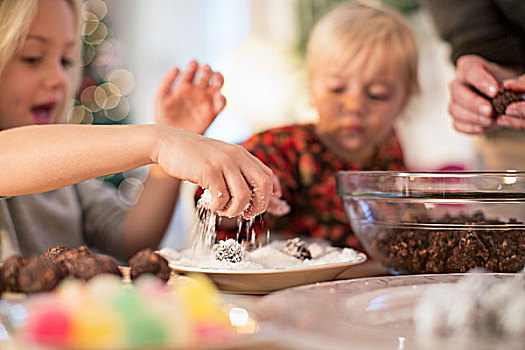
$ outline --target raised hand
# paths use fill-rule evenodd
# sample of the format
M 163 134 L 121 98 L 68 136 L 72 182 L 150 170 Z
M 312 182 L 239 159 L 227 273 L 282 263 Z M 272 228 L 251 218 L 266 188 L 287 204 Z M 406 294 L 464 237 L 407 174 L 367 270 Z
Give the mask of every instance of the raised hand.
M 208 65 L 200 65 L 195 61 L 191 61 L 177 83 L 175 82 L 181 73 L 179 68 L 172 69 L 164 78 L 157 92 L 155 100 L 155 118 L 158 123 L 182 129 L 199 134 L 203 134 L 226 104 L 226 100 L 220 91 L 224 82 L 223 76 L 217 72 L 213 72 Z

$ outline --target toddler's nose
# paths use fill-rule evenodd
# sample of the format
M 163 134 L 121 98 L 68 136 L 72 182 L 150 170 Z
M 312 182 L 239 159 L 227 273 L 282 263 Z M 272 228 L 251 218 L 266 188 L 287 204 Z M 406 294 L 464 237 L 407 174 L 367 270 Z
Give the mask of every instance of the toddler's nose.
M 342 104 L 345 111 L 350 112 L 359 112 L 363 107 L 363 98 L 361 93 L 355 92 L 351 92 L 344 94 L 341 98 L 341 104 Z

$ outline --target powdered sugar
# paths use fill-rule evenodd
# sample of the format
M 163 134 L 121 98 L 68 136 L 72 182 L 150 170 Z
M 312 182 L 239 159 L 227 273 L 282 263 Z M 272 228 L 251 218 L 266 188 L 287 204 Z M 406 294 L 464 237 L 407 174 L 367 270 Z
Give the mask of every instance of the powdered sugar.
M 301 268 L 331 264 L 362 261 L 366 258 L 364 254 L 350 248 L 336 248 L 325 244 L 313 243 L 308 244 L 312 254 L 312 259 L 308 259 L 302 260 L 285 253 L 281 250 L 287 242 L 283 240 L 277 240 L 269 244 L 246 253 L 244 260 L 240 262 L 234 263 L 227 261 L 219 261 L 207 251 L 198 251 L 191 249 L 179 251 L 169 248 L 165 248 L 160 251 L 172 264 L 193 267 L 212 269 L 251 270 Z

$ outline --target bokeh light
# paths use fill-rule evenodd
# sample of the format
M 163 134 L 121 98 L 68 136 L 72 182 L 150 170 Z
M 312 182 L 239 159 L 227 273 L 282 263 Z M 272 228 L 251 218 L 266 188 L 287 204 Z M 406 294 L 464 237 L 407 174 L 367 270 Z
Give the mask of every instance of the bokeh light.
M 111 109 L 106 109 L 103 111 L 106 117 L 111 120 L 116 122 L 122 120 L 127 117 L 130 111 L 130 103 L 128 99 L 124 97 L 120 98 L 120 102 L 115 108 Z
M 95 91 L 98 87 L 94 85 L 86 87 L 81 93 L 80 96 L 80 101 L 82 104 L 84 106 L 92 112 L 97 112 L 101 110 L 100 106 L 96 103 L 95 102 L 94 95 Z
M 119 87 L 121 92 L 123 96 L 130 94 L 133 90 L 135 86 L 135 79 L 134 75 L 130 71 L 123 69 L 117 69 L 110 72 L 107 76 L 106 80 L 115 84 Z
M 107 41 L 103 41 L 100 45 L 99 44 L 96 50 L 96 56 L 93 62 L 96 66 L 104 66 L 110 63 L 113 59 L 115 55 L 115 50 L 113 45 L 109 40 L 105 40 Z
M 118 54 L 116 50 L 116 45 L 104 20 L 108 13 L 108 6 L 104 0 L 86 0 L 83 5 L 83 15 L 84 23 L 82 29 L 83 51 L 82 55 L 84 70 L 83 82 L 78 94 L 78 98 L 71 112 L 71 122 L 86 124 L 90 123 L 103 124 L 124 123 L 130 112 L 130 101 L 124 97 L 132 93 L 135 87 L 135 77 L 131 72 L 119 66 Z
M 100 0 L 89 0 L 84 3 L 83 6 L 84 11 L 93 13 L 98 19 L 102 20 L 106 15 L 108 11 L 108 7 L 106 3 L 104 1 Z
M 118 194 L 120 199 L 125 203 L 129 205 L 134 205 L 137 201 L 144 188 L 143 181 L 135 177 L 128 177 L 121 181 L 118 187 Z
M 74 107 L 73 108 L 71 112 L 70 121 L 70 122 L 76 124 L 91 124 L 93 121 L 93 115 L 91 111 L 86 107 L 83 105 L 78 105 Z
M 82 47 L 82 56 L 83 74 L 77 97 L 70 112 L 69 122 L 76 124 L 122 124 L 127 122 L 127 118 L 130 114 L 131 104 L 126 96 L 132 93 L 135 87 L 135 75 L 121 66 L 122 62 L 119 58 L 117 50 L 119 46 L 110 29 L 105 22 L 108 16 L 108 6 L 104 0 L 85 0 L 83 4 Z M 144 181 L 137 173 L 130 171 L 123 173 L 113 174 L 100 178 L 111 183 L 117 187 L 120 199 L 126 203 L 133 204 L 142 190 Z
M 114 84 L 110 83 L 105 83 L 98 86 L 95 90 L 93 96 L 96 104 L 102 109 L 112 109 L 117 107 L 120 101 L 121 97 L 120 89 Z

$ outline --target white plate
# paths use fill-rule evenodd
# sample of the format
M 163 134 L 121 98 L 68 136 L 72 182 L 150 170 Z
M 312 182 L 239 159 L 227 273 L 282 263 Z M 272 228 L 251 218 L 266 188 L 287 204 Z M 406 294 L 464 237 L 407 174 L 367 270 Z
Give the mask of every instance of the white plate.
M 261 331 L 283 339 L 289 347 L 316 349 L 396 349 L 400 350 L 417 349 L 518 349 L 522 345 L 506 342 L 497 344 L 472 340 L 468 343 L 448 340 L 428 342 L 416 336 L 412 317 L 413 311 L 423 291 L 431 285 L 441 283 L 454 283 L 466 274 L 449 274 L 447 275 L 415 275 L 378 277 L 332 282 L 293 288 L 271 294 L 262 298 L 257 307 Z M 489 273 L 481 274 L 487 278 L 507 279 L 515 274 L 498 274 Z
M 361 259 L 356 261 L 310 266 L 306 266 L 277 269 L 235 270 L 231 270 L 191 267 L 174 264 L 171 260 L 169 265 L 175 272 L 183 274 L 190 273 L 201 273 L 205 274 L 213 280 L 221 291 L 232 292 L 247 294 L 265 294 L 274 291 L 297 286 L 319 282 L 330 281 L 334 279 L 340 274 L 353 266 L 360 264 L 366 261 L 366 256 Z
M 246 269 L 222 269 L 191 267 L 177 264 L 168 257 L 170 267 L 176 272 L 181 274 L 194 273 L 202 273 L 211 278 L 221 291 L 249 294 L 265 294 L 274 291 L 302 285 L 333 280 L 340 274 L 353 267 L 366 261 L 366 256 L 363 255 L 355 261 L 345 262 L 331 263 L 320 265 L 299 265 L 286 268 Z

